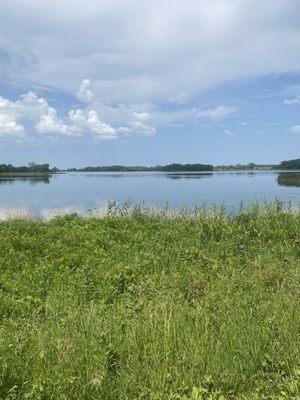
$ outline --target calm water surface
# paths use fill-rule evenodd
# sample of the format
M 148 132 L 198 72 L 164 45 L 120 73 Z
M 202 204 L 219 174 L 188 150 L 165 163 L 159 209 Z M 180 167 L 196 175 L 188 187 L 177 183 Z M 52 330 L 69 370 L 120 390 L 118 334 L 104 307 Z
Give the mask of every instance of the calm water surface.
M 143 203 L 158 208 L 167 206 L 174 209 L 184 207 L 223 205 L 230 211 L 237 209 L 242 201 L 246 206 L 256 200 L 269 202 L 278 197 L 287 205 L 296 206 L 300 204 L 300 172 L 290 172 L 259 171 L 257 172 L 224 172 L 202 173 L 134 173 L 71 173 L 55 175 L 48 177 L 8 177 L 0 176 L 0 219 L 5 218 L 15 212 L 24 212 L 47 218 L 60 212 L 76 212 L 82 215 L 86 215 L 93 210 L 105 210 L 109 201 L 116 201 L 123 202 L 130 199 L 135 203 Z

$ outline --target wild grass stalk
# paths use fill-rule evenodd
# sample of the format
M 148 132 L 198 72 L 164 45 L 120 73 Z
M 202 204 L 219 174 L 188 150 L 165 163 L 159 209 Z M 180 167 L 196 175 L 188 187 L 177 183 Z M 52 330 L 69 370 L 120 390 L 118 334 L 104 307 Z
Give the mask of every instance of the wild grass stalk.
M 235 399 L 300 399 L 300 213 L 282 209 L 280 202 L 275 204 L 262 206 L 258 204 L 230 215 L 221 210 L 197 210 L 193 213 L 156 213 L 137 208 L 133 210 L 111 210 L 106 217 L 82 219 L 75 215 L 54 218 L 49 222 L 26 220 L 0 222 L 0 399 L 51 399 L 128 399 L 166 400 Z

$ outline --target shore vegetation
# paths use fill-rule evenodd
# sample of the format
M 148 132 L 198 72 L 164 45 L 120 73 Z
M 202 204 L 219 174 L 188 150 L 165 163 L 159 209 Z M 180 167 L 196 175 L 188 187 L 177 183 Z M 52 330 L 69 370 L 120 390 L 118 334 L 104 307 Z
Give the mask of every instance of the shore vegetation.
M 300 212 L 293 210 L 285 210 L 277 203 L 267 206 L 256 205 L 235 214 L 228 214 L 221 209 L 211 211 L 202 209 L 178 213 L 165 211 L 155 213 L 136 207 L 132 210 L 111 204 L 105 217 L 80 218 L 75 214 L 55 218 L 48 222 L 18 219 L 0 223 L 0 398 L 7 400 L 65 400 L 69 399 L 148 400 L 300 399 Z

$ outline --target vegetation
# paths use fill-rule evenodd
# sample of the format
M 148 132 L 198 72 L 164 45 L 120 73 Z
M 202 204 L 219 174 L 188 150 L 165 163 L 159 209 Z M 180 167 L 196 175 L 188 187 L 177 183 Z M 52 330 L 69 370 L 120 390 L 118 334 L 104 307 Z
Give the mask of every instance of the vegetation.
M 279 167 L 282 169 L 295 170 L 300 170 L 300 159 L 292 159 L 294 160 L 285 161 L 281 162 Z
M 51 222 L 15 220 L 0 223 L 0 398 L 9 400 L 84 399 L 126 400 L 281 399 L 300 399 L 300 296 L 300 213 L 282 210 L 279 202 L 271 206 L 261 207 L 257 205 L 233 215 L 226 215 L 222 210 L 211 212 L 199 210 L 192 214 L 148 213 L 136 208 L 131 212 L 111 205 L 107 217 L 82 219 L 74 215 L 54 218 Z
M 187 171 L 191 172 L 202 171 L 213 171 L 213 165 L 201 164 L 181 164 L 175 163 L 171 164 L 162 166 L 159 165 L 154 167 L 136 166 L 123 166 L 119 165 L 107 166 L 99 166 L 93 167 L 89 166 L 84 168 L 79 169 L 75 168 L 68 169 L 68 171 L 96 172 L 127 172 L 150 171 L 175 172 L 183 172 Z
M 267 170 L 278 169 L 279 167 L 278 165 L 272 164 L 261 164 L 250 163 L 246 164 L 242 164 L 228 165 L 223 165 L 214 167 L 215 170 L 232 171 L 236 170 L 240 171 L 247 170 Z
M 202 163 L 186 164 L 174 163 L 166 165 L 159 165 L 151 167 L 141 166 L 124 166 L 120 165 L 102 166 L 89 166 L 81 168 L 70 168 L 66 170 L 69 172 L 137 172 L 141 171 L 174 172 L 194 172 L 219 170 L 223 171 L 238 170 L 238 171 L 245 170 L 261 170 L 284 169 L 300 169 L 300 159 L 295 159 L 297 160 L 284 161 L 279 164 L 257 164 L 253 163 L 243 164 L 214 166 L 210 164 L 200 164 Z M 51 173 L 55 173 L 61 171 L 57 168 L 50 169 L 49 164 L 43 164 L 29 163 L 29 166 L 20 166 L 16 167 L 9 164 L 0 164 L 0 173 L 42 173 L 46 174 Z
M 158 166 L 153 168 L 154 171 L 173 172 L 185 172 L 190 171 L 188 172 L 195 171 L 210 171 L 214 170 L 212 165 L 204 164 L 179 164 L 173 163 L 175 164 L 171 164 L 163 166 Z
M 49 164 L 41 164 L 29 163 L 28 166 L 19 166 L 17 167 L 10 164 L 0 164 L 0 173 L 6 173 L 4 174 L 11 173 L 30 173 L 47 174 L 52 172 L 56 172 L 59 170 L 56 168 L 50 169 Z
M 135 166 L 122 166 L 118 165 L 110 166 L 87 167 L 79 169 L 73 168 L 67 170 L 69 171 L 83 171 L 106 172 L 121 171 L 119 172 L 134 171 L 153 171 L 176 172 L 185 172 L 210 171 L 214 170 L 219 171 L 224 171 L 263 170 L 286 169 L 296 169 L 300 170 L 300 158 L 295 160 L 284 161 L 279 164 L 258 164 L 254 163 L 229 165 L 220 165 L 216 166 L 203 164 L 173 164 L 162 166 L 159 165 L 155 167 Z

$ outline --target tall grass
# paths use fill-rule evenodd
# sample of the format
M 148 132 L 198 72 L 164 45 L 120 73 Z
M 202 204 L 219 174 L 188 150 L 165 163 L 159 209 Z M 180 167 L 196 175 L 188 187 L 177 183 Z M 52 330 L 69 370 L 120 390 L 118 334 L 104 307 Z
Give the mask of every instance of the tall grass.
M 263 207 L 257 205 L 233 215 L 227 215 L 222 210 L 211 212 L 200 210 L 192 214 L 146 213 L 137 208 L 130 212 L 112 207 L 106 217 L 83 219 L 74 215 L 56 218 L 48 222 L 15 220 L 0 223 L 0 398 L 39 400 L 49 399 L 162 400 L 241 399 L 300 399 L 300 213 L 283 210 L 278 203 Z

